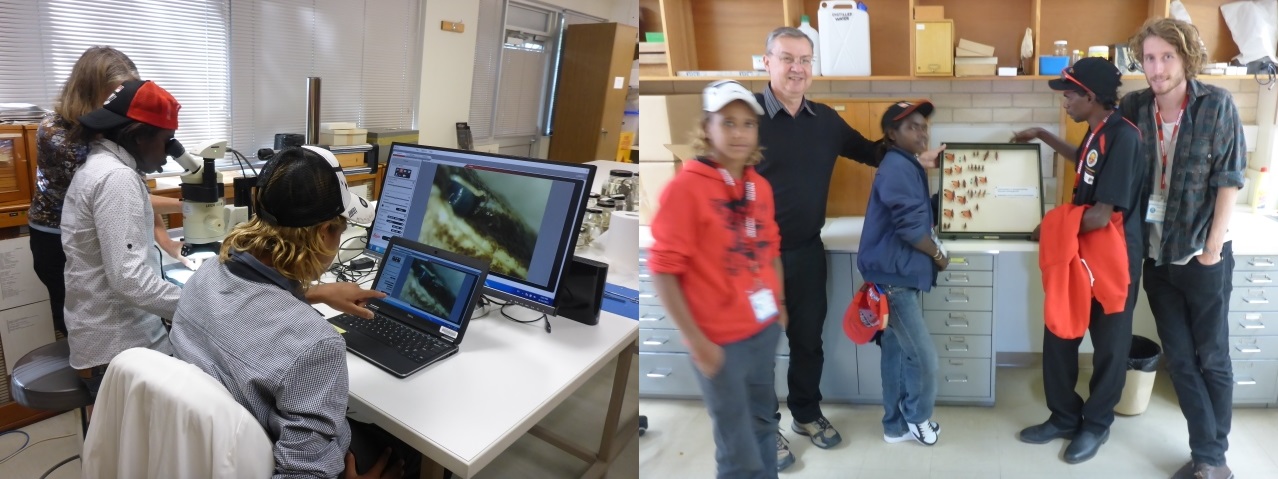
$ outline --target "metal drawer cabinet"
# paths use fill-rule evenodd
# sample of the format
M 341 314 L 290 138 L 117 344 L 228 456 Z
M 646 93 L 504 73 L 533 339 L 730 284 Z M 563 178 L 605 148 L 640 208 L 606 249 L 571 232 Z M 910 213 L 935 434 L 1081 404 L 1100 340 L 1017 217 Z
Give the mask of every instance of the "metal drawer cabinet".
M 963 270 L 953 271 L 947 270 L 939 273 L 937 279 L 937 286 L 993 286 L 993 272 L 989 271 L 969 271 Z
M 938 380 L 938 398 L 975 398 L 980 399 L 992 397 L 992 381 L 990 364 L 991 360 L 987 358 L 950 358 L 942 357 L 939 362 Z
M 1233 360 L 1234 391 L 1233 398 L 1235 403 L 1259 405 L 1278 403 L 1278 361 L 1261 361 Z
M 1228 312 L 1229 332 L 1230 336 L 1251 336 L 1278 335 L 1278 311 L 1268 311 L 1264 312 Z
M 1274 271 L 1253 271 L 1235 270 L 1232 276 L 1232 284 L 1234 288 L 1264 287 L 1275 286 L 1274 279 L 1278 276 L 1278 272 Z
M 675 329 L 676 327 L 672 319 L 670 319 L 663 306 L 655 305 L 640 305 L 639 327 L 650 329 Z
M 1271 311 L 1278 310 L 1278 287 L 1239 287 L 1236 283 L 1230 297 L 1229 311 Z
M 655 352 L 684 353 L 688 352 L 680 331 L 676 329 L 639 329 L 639 350 L 642 352 Z
M 1236 337 L 1231 337 L 1229 341 L 1230 347 L 1230 358 L 1237 360 L 1278 360 L 1278 336 L 1240 336 Z
M 640 368 L 639 385 L 641 396 L 648 397 L 681 398 L 694 398 L 701 397 L 701 391 L 696 376 L 696 372 L 690 358 L 687 354 L 672 353 L 641 353 L 639 355 L 639 364 Z
M 992 287 L 942 287 L 938 286 L 923 295 L 923 309 L 939 311 L 993 311 Z
M 987 271 L 993 271 L 993 265 L 994 259 L 992 255 L 978 254 L 951 254 L 950 263 L 946 271 L 960 271 L 964 270 Z
M 986 311 L 934 311 L 924 310 L 923 315 L 929 332 L 935 334 L 984 335 L 990 335 L 992 331 L 992 312 Z
M 934 343 L 939 357 L 944 358 L 992 358 L 992 341 L 990 336 L 970 335 L 945 335 L 931 334 Z
M 1278 255 L 1236 255 L 1234 271 L 1278 271 Z

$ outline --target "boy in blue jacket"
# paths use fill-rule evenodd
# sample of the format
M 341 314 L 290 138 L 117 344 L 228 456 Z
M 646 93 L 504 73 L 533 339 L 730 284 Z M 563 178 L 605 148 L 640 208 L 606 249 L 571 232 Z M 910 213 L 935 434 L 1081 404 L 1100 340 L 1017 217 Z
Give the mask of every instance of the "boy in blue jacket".
M 937 393 L 938 357 L 922 315 L 921 294 L 931 289 L 939 272 L 947 268 L 949 260 L 934 232 L 934 216 L 926 172 L 917 157 L 928 149 L 928 118 L 935 108 L 929 101 L 921 100 L 917 102 L 902 101 L 891 106 L 884 114 L 881 124 L 884 135 L 879 151 L 881 161 L 874 180 L 860 243 L 858 267 L 866 281 L 877 284 L 887 295 L 891 316 L 881 338 L 882 354 L 881 365 L 884 405 L 884 441 L 894 443 L 915 440 L 924 445 L 935 445 L 941 427 L 931 419 Z

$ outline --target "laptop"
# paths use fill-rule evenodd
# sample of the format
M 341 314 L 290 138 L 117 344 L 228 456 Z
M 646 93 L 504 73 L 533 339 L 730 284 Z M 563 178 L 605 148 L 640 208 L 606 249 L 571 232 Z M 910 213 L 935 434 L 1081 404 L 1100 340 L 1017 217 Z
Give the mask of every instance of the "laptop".
M 386 293 L 387 297 L 368 301 L 367 306 L 376 316 L 370 320 L 344 314 L 328 318 L 344 338 L 348 350 L 395 376 L 404 378 L 432 364 L 457 353 L 478 300 L 489 268 L 489 262 L 453 253 L 395 236 L 390 240 L 373 284 L 373 289 Z

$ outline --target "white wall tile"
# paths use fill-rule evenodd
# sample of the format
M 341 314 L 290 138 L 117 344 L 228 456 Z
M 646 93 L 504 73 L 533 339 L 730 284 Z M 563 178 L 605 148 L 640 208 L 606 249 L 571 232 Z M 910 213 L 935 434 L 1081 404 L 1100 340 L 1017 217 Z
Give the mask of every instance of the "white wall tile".
M 1030 108 L 993 108 L 991 111 L 991 121 L 1012 123 L 1025 122 L 1032 122 L 1034 109 Z
M 1013 106 L 1033 108 L 1034 107 L 1048 107 L 1053 106 L 1053 98 L 1055 95 L 1048 93 L 1019 93 L 1012 95 Z
M 951 90 L 956 93 L 987 93 L 991 91 L 991 81 L 986 80 L 961 81 L 957 80 L 952 82 Z
M 1017 80 L 1015 81 L 992 81 L 992 91 L 998 93 L 1027 93 L 1033 91 L 1033 86 L 1031 82 Z
M 971 95 L 971 104 L 975 107 L 1012 107 L 1012 96 L 1005 94 L 997 94 L 989 93 L 987 94 L 975 94 Z
M 929 99 L 939 107 L 952 108 L 964 108 L 973 106 L 972 101 L 972 95 L 959 93 L 950 93 L 946 94 L 932 94 Z
M 927 93 L 947 93 L 951 91 L 951 81 L 935 80 L 924 80 L 922 81 L 913 81 L 911 86 L 912 92 Z
M 910 92 L 912 91 L 912 81 L 872 81 L 870 91 L 875 92 L 893 93 Z
M 831 92 L 836 93 L 861 93 L 870 91 L 871 82 L 865 81 L 831 81 Z
M 962 108 L 954 111 L 953 118 L 954 122 L 959 123 L 987 123 L 991 121 L 991 110 L 986 108 Z

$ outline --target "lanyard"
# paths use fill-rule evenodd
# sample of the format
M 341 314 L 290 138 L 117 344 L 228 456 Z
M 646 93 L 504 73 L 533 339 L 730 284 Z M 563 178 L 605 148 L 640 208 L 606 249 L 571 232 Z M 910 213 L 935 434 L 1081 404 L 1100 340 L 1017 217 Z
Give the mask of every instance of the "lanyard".
M 744 224 L 744 234 L 747 240 L 743 241 L 746 255 L 750 260 L 750 272 L 757 274 L 759 270 L 759 266 L 755 250 L 757 234 L 757 223 L 752 214 L 756 195 L 755 183 L 751 181 L 744 181 L 744 197 L 740 199 L 736 198 L 736 181 L 727 170 L 712 161 L 705 161 L 718 170 L 725 184 L 728 188 L 728 196 L 732 205 L 733 227 L 735 233 L 740 233 L 736 226 L 738 224 Z M 743 179 L 747 176 L 743 173 Z M 740 203 L 742 206 L 734 206 Z
M 1091 132 L 1079 152 L 1076 161 L 1077 165 L 1075 183 L 1076 190 L 1083 173 L 1083 170 L 1088 151 L 1093 140 L 1109 119 L 1116 113 L 1112 110 Z
M 1168 167 L 1167 168 L 1168 148 L 1164 142 L 1163 121 L 1156 101 L 1155 103 L 1155 114 L 1161 160 L 1160 179 L 1160 189 L 1167 190 L 1167 184 L 1166 180 Z M 1171 136 L 1173 140 L 1177 137 L 1178 130 L 1188 103 L 1189 96 L 1186 95 L 1179 112 Z

